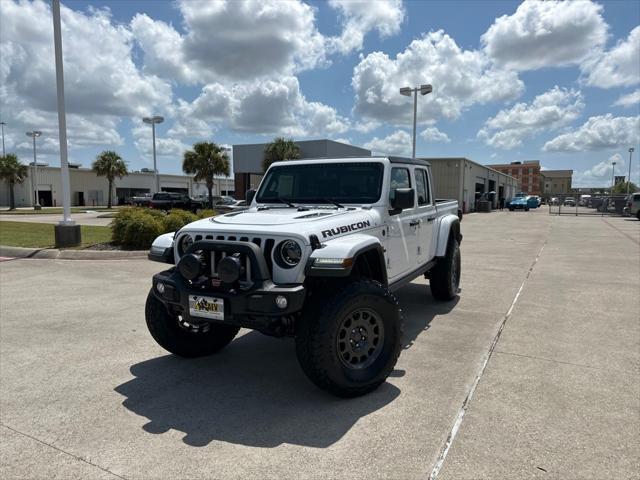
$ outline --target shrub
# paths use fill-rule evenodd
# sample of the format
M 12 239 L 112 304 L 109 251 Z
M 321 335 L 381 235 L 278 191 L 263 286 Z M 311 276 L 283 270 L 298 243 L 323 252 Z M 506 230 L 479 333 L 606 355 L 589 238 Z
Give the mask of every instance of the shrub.
M 163 221 L 166 217 L 165 212 L 135 207 L 133 208 L 124 208 L 120 209 L 111 223 L 112 235 L 112 242 L 130 248 L 147 249 L 158 235 L 163 234 Z
M 217 215 L 217 211 L 210 209 L 204 209 L 199 211 L 198 211 L 197 215 L 198 219 L 201 219 L 213 217 Z
M 164 233 L 173 232 L 178 230 L 184 226 L 188 224 L 197 220 L 199 218 L 194 214 L 185 210 L 173 209 L 163 220 L 163 227 Z

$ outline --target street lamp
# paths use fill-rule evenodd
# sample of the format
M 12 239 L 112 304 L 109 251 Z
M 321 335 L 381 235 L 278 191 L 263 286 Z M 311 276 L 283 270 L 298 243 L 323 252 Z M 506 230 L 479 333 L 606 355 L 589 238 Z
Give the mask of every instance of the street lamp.
M 145 117 L 142 119 L 144 123 L 151 124 L 152 128 L 153 144 L 153 157 L 154 171 L 155 185 L 156 193 L 160 191 L 159 182 L 158 172 L 156 160 L 156 153 L 155 130 L 155 125 L 163 122 L 164 118 L 161 116 L 154 116 L 152 117 Z
M 32 137 L 33 143 L 34 172 L 34 175 L 31 182 L 32 184 L 32 189 L 35 193 L 35 197 L 34 210 L 39 210 L 42 208 L 39 202 L 39 198 L 37 172 L 36 147 L 36 138 L 42 135 L 42 131 L 30 131 L 25 133 L 27 136 Z
M 413 92 L 414 96 L 413 124 L 413 142 L 412 157 L 415 158 L 416 152 L 416 132 L 417 110 L 417 95 L 420 91 L 421 95 L 425 95 L 432 92 L 432 85 L 426 84 L 419 87 L 414 88 L 408 87 L 404 87 L 400 89 L 400 94 L 404 96 L 408 96 L 410 97 Z
M 615 167 L 616 163 L 614 160 L 612 163 L 612 186 L 610 192 L 610 194 L 611 198 L 613 194 L 613 190 L 615 186 Z
M 634 148 L 630 146 L 629 151 L 629 175 L 627 178 L 627 196 L 628 198 L 630 191 L 631 193 L 631 156 L 633 153 Z
M 5 149 L 5 142 L 4 127 L 7 125 L 6 122 L 2 121 L 1 123 L 0 121 L 0 125 L 2 132 L 2 151 L 3 157 L 6 156 Z

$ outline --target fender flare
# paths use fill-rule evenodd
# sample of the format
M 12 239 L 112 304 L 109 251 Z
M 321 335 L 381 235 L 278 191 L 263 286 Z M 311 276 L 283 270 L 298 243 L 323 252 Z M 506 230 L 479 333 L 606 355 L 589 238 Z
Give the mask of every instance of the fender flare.
M 367 234 L 355 234 L 328 241 L 310 255 L 305 270 L 305 277 L 348 277 L 360 258 L 374 259 L 378 262 L 375 266 L 378 270 L 380 278 L 378 279 L 383 285 L 387 285 L 387 275 L 384 257 L 384 249 L 378 238 Z M 335 260 L 335 263 L 318 265 L 316 259 Z
M 445 257 L 450 235 L 453 234 L 458 243 L 461 243 L 463 237 L 460 230 L 460 220 L 456 215 L 450 214 L 443 217 L 440 222 L 435 253 L 435 257 Z

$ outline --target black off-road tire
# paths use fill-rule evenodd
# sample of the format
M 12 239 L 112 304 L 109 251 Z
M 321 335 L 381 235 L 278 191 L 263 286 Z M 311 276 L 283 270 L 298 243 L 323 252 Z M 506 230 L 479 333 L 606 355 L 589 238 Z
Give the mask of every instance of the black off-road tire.
M 531 209 L 529 207 L 525 207 L 524 210 L 526 212 L 527 212 Z
M 220 350 L 230 343 L 239 331 L 239 327 L 210 323 L 207 330 L 194 332 L 184 328 L 179 323 L 177 316 L 170 314 L 164 304 L 150 290 L 146 303 L 145 311 L 146 323 L 149 331 L 158 344 L 168 351 L 182 357 L 193 358 L 212 354 Z
M 296 332 L 296 350 L 299 363 L 309 379 L 319 387 L 339 397 L 356 397 L 371 392 L 382 384 L 393 370 L 402 348 L 403 318 L 396 298 L 381 283 L 368 279 L 354 279 L 329 292 L 316 293 L 305 307 Z M 351 321 L 358 312 L 363 312 L 361 318 L 370 318 L 373 325 L 380 323 L 378 334 L 382 332 L 373 354 L 359 365 L 354 366 L 345 360 L 344 343 L 350 339 L 340 337 L 350 326 L 344 322 Z M 368 340 L 372 342 L 376 340 L 372 329 Z M 372 316 L 366 317 L 364 312 L 369 312 Z M 371 343 L 366 348 L 370 351 Z
M 449 301 L 453 299 L 457 296 L 459 288 L 461 268 L 461 259 L 459 245 L 456 239 L 450 236 L 445 257 L 441 258 L 433 269 L 429 272 L 430 286 L 432 294 L 437 300 Z

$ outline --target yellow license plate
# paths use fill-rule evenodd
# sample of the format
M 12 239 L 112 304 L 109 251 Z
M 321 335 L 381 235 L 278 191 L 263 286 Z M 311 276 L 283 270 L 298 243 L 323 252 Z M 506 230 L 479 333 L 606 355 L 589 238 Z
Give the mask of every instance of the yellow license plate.
M 224 300 L 219 298 L 194 295 L 190 295 L 189 300 L 189 312 L 191 316 L 220 320 L 224 320 Z

